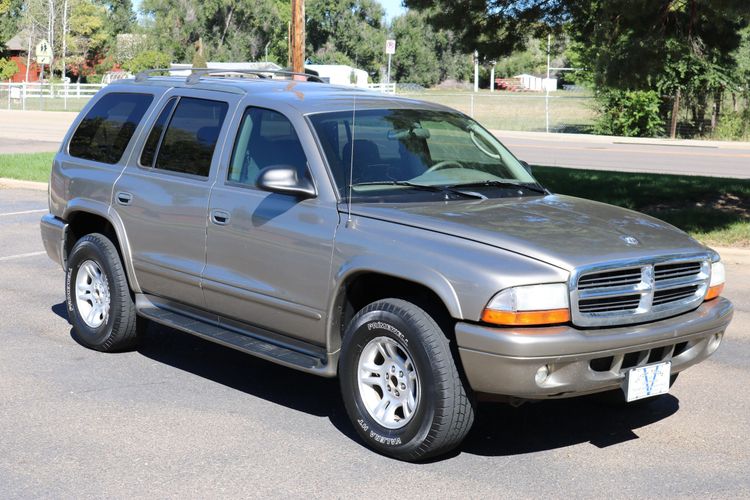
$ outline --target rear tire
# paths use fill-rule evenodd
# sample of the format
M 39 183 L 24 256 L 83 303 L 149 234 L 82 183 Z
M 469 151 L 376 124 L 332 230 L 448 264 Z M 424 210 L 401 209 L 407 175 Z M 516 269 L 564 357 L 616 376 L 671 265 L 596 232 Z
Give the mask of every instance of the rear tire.
M 339 377 L 344 402 L 349 416 L 357 432 L 368 446 L 381 453 L 401 460 L 414 461 L 445 453 L 459 445 L 471 428 L 474 418 L 470 387 L 461 378 L 447 337 L 435 321 L 426 312 L 410 302 L 398 299 L 384 299 L 368 305 L 353 318 L 344 336 L 341 356 Z
M 66 300 L 69 318 L 73 327 L 73 336 L 75 340 L 86 347 L 105 352 L 114 352 L 134 349 L 138 342 L 138 323 L 133 300 L 122 263 L 116 248 L 108 238 L 101 234 L 94 233 L 85 236 L 76 242 L 70 254 L 66 276 Z

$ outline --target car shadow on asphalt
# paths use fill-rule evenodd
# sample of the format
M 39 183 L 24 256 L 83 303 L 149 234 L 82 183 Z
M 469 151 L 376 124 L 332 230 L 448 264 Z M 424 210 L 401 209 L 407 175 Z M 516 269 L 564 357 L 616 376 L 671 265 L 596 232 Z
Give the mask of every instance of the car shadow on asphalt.
M 679 400 L 670 394 L 634 405 L 605 403 L 595 396 L 524 404 L 518 407 L 497 403 L 479 403 L 474 426 L 464 442 L 456 451 L 429 461 L 441 461 L 465 453 L 484 456 L 510 456 L 562 448 L 588 442 L 600 449 L 638 438 L 635 430 L 667 418 L 679 409 Z M 327 417 L 335 428 L 364 447 L 348 418 L 340 394 L 337 380 L 318 377 L 281 366 L 161 325 L 149 323 L 138 352 L 145 357 L 282 406 L 319 417 Z M 51 309 L 61 317 L 67 318 L 64 304 L 58 304 Z
M 598 448 L 604 448 L 639 438 L 636 430 L 667 418 L 679 410 L 679 399 L 669 394 L 631 404 L 613 402 L 598 395 L 568 399 L 543 401 L 515 407 L 506 404 L 486 403 L 479 405 L 474 426 L 461 447 L 461 452 L 486 456 L 509 456 L 561 448 L 588 442 Z

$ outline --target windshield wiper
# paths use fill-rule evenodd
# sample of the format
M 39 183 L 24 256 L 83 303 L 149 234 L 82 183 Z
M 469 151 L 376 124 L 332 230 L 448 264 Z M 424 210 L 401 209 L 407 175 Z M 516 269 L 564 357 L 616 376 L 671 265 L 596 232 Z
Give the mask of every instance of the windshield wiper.
M 479 193 L 467 192 L 457 189 L 456 186 L 444 185 L 432 185 L 413 183 L 406 181 L 390 180 L 392 181 L 377 181 L 361 182 L 352 184 L 352 187 L 367 186 L 375 186 L 379 185 L 388 186 L 403 186 L 433 192 L 441 192 L 450 193 L 466 197 L 481 199 L 488 199 Z
M 446 187 L 455 189 L 456 188 L 481 187 L 507 187 L 520 189 L 524 189 L 544 194 L 548 194 L 548 191 L 539 185 L 532 185 L 508 181 L 490 180 L 485 181 L 473 182 L 466 183 L 454 184 Z

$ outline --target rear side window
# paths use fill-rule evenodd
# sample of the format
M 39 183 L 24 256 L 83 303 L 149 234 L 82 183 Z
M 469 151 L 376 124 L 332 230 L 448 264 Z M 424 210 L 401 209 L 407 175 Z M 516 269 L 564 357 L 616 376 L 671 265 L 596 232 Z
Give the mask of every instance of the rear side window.
M 155 168 L 207 177 L 209 174 L 212 157 L 228 107 L 227 102 L 181 97 L 178 102 L 161 141 L 161 145 L 157 147 L 156 160 L 154 164 Z
M 140 165 L 146 167 L 152 167 L 156 154 L 157 148 L 163 133 L 166 124 L 171 114 L 175 104 L 177 102 L 177 98 L 171 98 L 166 105 L 154 124 L 148 137 L 139 160 Z
M 119 162 L 139 123 L 153 100 L 153 96 L 149 94 L 123 93 L 109 93 L 98 100 L 80 123 L 69 144 L 69 154 L 75 157 L 110 164 L 115 164 Z

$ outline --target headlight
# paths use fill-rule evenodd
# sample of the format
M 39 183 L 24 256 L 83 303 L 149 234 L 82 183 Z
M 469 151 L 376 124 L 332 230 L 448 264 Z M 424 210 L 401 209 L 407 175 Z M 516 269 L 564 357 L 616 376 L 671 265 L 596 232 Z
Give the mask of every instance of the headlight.
M 725 280 L 725 269 L 723 263 L 719 261 L 711 263 L 711 274 L 709 286 L 705 296 L 704 300 L 710 300 L 719 296 L 724 288 Z
M 503 325 L 535 325 L 564 323 L 570 321 L 569 299 L 568 288 L 565 283 L 545 284 L 513 287 L 501 291 L 492 298 L 482 313 L 482 320 L 488 323 Z

